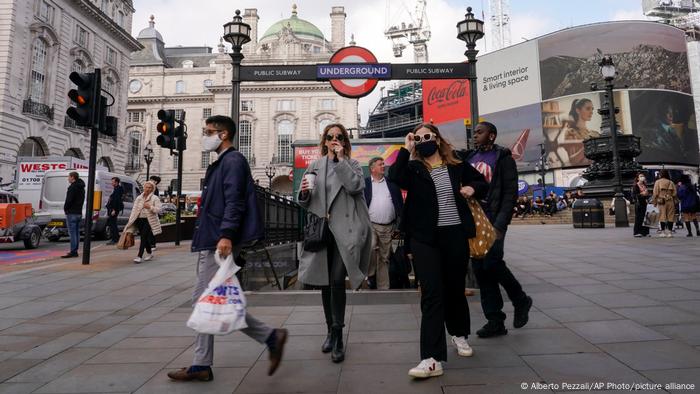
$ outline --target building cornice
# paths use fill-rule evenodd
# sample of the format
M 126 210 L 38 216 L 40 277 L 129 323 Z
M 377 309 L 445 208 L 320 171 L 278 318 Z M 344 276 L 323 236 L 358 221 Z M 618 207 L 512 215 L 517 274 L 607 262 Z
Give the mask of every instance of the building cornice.
M 161 103 L 174 103 L 197 102 L 211 102 L 213 99 L 213 95 L 209 94 L 203 94 L 201 95 L 183 95 L 161 96 L 128 97 L 127 105 L 138 104 Z
M 256 83 L 258 84 L 241 84 L 241 92 L 287 92 L 285 93 L 294 92 L 304 92 L 333 91 L 330 84 L 320 84 L 306 85 L 298 84 L 294 85 L 290 84 L 278 85 L 271 85 Z M 211 93 L 220 93 L 218 94 L 230 93 L 232 88 L 230 85 L 219 85 L 207 87 Z
M 95 20 L 107 28 L 108 32 L 114 37 L 126 45 L 128 51 L 133 52 L 145 48 L 137 40 L 105 14 L 95 5 L 88 0 L 71 0 L 85 16 Z

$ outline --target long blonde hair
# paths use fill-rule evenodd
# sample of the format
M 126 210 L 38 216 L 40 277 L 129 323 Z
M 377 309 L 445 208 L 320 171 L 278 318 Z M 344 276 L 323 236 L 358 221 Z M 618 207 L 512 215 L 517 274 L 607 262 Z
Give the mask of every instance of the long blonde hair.
M 463 162 L 455 155 L 454 148 L 448 140 L 441 135 L 438 128 L 435 125 L 428 123 L 427 123 L 416 126 L 411 133 L 415 133 L 422 128 L 426 128 L 436 135 L 439 142 L 438 148 L 438 152 L 443 162 L 447 165 L 458 165 Z M 430 164 L 415 150 L 415 159 L 419 161 L 430 171 L 432 168 Z

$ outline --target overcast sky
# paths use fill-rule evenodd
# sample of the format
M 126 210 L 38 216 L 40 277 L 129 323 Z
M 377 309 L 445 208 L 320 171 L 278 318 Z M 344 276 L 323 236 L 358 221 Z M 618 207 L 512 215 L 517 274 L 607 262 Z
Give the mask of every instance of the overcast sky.
M 163 36 L 166 46 L 192 46 L 207 45 L 215 48 L 223 31 L 223 24 L 231 20 L 236 9 L 258 8 L 260 36 L 270 25 L 291 15 L 292 4 L 296 3 L 298 7 L 298 17 L 313 23 L 330 39 L 331 32 L 329 15 L 332 6 L 345 5 L 346 19 L 346 42 L 350 41 L 350 35 L 354 34 L 357 45 L 365 47 L 374 53 L 380 62 L 409 63 L 413 61 L 413 52 L 408 47 L 401 58 L 393 58 L 391 42 L 382 36 L 386 26 L 409 22 L 408 11 L 414 11 L 416 0 L 355 0 L 351 2 L 315 0 L 282 1 L 278 0 L 247 0 L 235 2 L 219 0 L 134 0 L 135 10 L 132 35 L 136 36 L 140 30 L 148 26 L 149 15 L 155 15 L 156 28 Z M 516 43 L 567 27 L 601 21 L 635 19 L 644 19 L 640 0 L 589 0 L 582 2 L 543 0 L 512 0 L 510 17 L 512 43 Z M 463 53 L 466 48 L 463 42 L 456 39 L 456 23 L 464 18 L 467 4 L 472 6 L 477 17 L 481 17 L 483 8 L 485 18 L 489 17 L 488 0 L 468 2 L 449 0 L 427 0 L 427 15 L 433 38 L 428 42 L 429 62 L 457 62 L 465 60 Z M 365 123 L 367 115 L 378 101 L 379 91 L 378 87 L 372 94 L 360 100 L 360 113 Z M 493 48 L 487 36 L 479 43 L 482 54 Z

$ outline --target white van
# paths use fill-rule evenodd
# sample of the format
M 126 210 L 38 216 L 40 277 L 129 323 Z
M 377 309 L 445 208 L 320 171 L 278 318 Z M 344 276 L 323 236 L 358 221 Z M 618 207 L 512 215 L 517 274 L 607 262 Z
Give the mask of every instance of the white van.
M 101 170 L 97 170 L 95 176 L 95 188 L 93 214 L 94 225 L 93 232 L 96 236 L 106 239 L 111 239 L 111 233 L 109 228 L 106 224 L 107 220 L 107 211 L 105 207 L 113 190 L 111 183 L 112 177 L 119 177 L 124 190 L 123 199 L 124 209 L 120 214 L 117 221 L 120 232 L 127 223 L 135 198 L 141 193 L 141 189 L 134 178 Z M 44 217 L 42 222 L 48 222 L 43 234 L 51 241 L 56 241 L 62 237 L 68 236 L 65 215 L 63 210 L 68 184 L 68 176 L 71 170 L 60 170 L 58 171 L 49 171 L 45 174 L 41 190 L 38 217 Z M 80 177 L 86 184 L 86 200 L 87 198 L 87 190 L 88 170 L 77 170 Z M 81 211 L 85 211 L 85 202 Z

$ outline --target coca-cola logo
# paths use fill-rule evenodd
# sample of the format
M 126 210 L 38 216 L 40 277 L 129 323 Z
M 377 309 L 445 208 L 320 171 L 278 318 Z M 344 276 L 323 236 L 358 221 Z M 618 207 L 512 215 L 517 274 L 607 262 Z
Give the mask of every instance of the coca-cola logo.
M 428 94 L 428 105 L 432 105 L 436 103 L 441 103 L 447 101 L 457 100 L 460 99 L 466 95 L 467 86 L 466 85 L 467 80 L 458 80 L 453 82 L 448 86 L 443 88 L 439 88 L 435 87 L 431 88 Z

